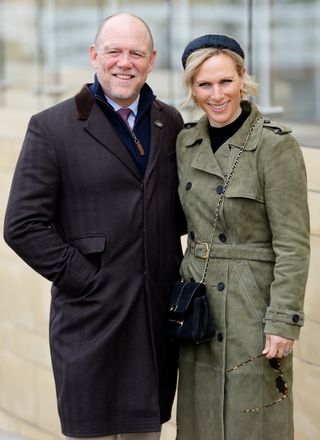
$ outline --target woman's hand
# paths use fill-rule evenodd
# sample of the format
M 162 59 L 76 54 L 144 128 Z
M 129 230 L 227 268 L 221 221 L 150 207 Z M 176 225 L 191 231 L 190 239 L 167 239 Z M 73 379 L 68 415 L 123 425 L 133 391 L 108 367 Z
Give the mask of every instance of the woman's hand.
M 266 338 L 265 347 L 262 353 L 266 356 L 267 360 L 275 357 L 280 358 L 284 357 L 291 353 L 293 349 L 294 340 L 286 338 L 279 336 L 268 334 L 266 334 Z

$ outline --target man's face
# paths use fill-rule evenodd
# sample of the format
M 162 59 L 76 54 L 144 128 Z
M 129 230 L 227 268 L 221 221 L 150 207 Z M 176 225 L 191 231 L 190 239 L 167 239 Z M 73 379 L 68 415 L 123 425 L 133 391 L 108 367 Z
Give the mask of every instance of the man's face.
M 152 70 L 156 55 L 156 51 L 152 50 L 150 37 L 148 32 L 143 23 L 136 18 L 128 15 L 122 15 L 111 18 L 107 21 L 98 38 L 96 45 L 90 46 L 90 56 L 92 64 L 95 70 L 99 81 L 105 94 L 114 101 L 123 107 L 129 106 L 138 96 L 142 87 L 147 79 L 148 73 Z

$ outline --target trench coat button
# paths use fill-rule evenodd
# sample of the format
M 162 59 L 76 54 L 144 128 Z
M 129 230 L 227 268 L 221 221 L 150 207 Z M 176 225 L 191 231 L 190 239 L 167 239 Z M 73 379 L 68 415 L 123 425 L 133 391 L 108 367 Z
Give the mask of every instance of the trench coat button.
M 223 340 L 223 335 L 220 331 L 217 336 L 217 340 L 220 342 L 224 341 Z
M 216 188 L 217 195 L 218 193 L 220 195 L 223 191 L 223 186 L 222 185 L 218 185 Z
M 225 243 L 227 239 L 225 234 L 224 233 L 220 233 L 219 236 L 219 240 L 224 243 L 224 241 Z
M 217 285 L 217 289 L 220 293 L 221 292 L 224 290 L 225 286 L 226 285 L 222 282 L 219 282 Z
M 187 182 L 185 186 L 185 188 L 188 192 L 192 187 L 192 183 L 191 182 Z
M 294 314 L 292 317 L 292 321 L 295 323 L 298 323 L 300 319 L 300 316 L 298 314 Z
M 195 237 L 195 235 L 194 231 L 190 231 L 189 234 L 189 238 L 194 241 Z

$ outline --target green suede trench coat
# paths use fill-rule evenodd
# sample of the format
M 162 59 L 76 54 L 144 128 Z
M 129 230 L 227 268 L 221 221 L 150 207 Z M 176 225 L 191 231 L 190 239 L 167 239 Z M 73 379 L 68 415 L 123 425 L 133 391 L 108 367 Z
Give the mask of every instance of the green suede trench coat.
M 264 347 L 266 333 L 297 339 L 304 320 L 303 305 L 309 262 L 309 220 L 305 166 L 299 145 L 290 134 L 291 130 L 263 118 L 255 106 L 243 101 L 242 106 L 252 106 L 251 113 L 241 128 L 213 154 L 207 130 L 208 122 L 206 115 L 195 124 L 188 124 L 178 137 L 177 150 L 179 181 L 179 193 L 188 224 L 188 245 L 181 267 L 182 279 L 200 281 L 219 196 L 237 154 L 254 122 L 259 119 L 249 138 L 226 193 L 218 221 L 206 279 L 210 305 L 216 327 L 216 335 L 211 342 L 198 345 L 182 345 L 180 354 L 177 425 L 178 429 L 177 440 L 258 440 L 293 440 L 292 397 L 292 354 L 281 360 L 281 370 L 288 387 L 288 396 L 280 402 L 260 411 L 244 413 L 240 410 L 262 407 L 282 397 L 275 384 L 278 374 L 263 356 L 233 371 L 227 371 L 241 362 L 260 354 Z

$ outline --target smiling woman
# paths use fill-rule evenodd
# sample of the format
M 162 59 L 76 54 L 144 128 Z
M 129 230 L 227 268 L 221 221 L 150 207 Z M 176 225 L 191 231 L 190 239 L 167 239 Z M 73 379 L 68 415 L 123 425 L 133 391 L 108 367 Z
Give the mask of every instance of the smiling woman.
M 309 260 L 309 222 L 305 168 L 301 151 L 289 128 L 266 119 L 254 103 L 243 98 L 244 94 L 251 95 L 257 87 L 246 75 L 243 50 L 233 38 L 225 35 L 205 35 L 188 43 L 182 57 L 188 96 L 206 113 L 198 122 L 186 125 L 177 138 L 177 155 L 180 200 L 188 222 L 188 246 L 181 265 L 182 280 L 200 282 L 205 262 L 199 254 L 199 246 L 211 249 L 206 281 L 211 313 L 216 327 L 216 336 L 209 342 L 198 345 L 184 343 L 180 350 L 177 416 L 177 440 L 213 440 L 256 439 L 273 440 L 275 428 L 280 440 L 293 440 L 292 373 L 292 348 L 304 320 L 303 305 Z
M 244 85 L 244 76 L 245 70 L 243 70 L 239 76 L 234 62 L 232 58 L 226 54 L 217 52 L 216 55 L 209 58 L 201 65 L 194 76 L 192 91 L 194 98 L 197 103 L 207 114 L 211 126 L 218 127 L 222 127 L 234 121 L 242 112 L 240 104 Z

